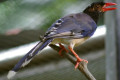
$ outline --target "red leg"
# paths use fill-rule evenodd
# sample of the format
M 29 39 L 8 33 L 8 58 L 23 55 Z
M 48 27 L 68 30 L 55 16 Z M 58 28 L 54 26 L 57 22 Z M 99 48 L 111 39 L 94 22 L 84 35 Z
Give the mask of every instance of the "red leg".
M 75 62 L 77 62 L 75 66 L 75 69 L 79 67 L 78 66 L 81 61 L 86 61 L 84 62 L 88 63 L 88 61 L 80 58 L 73 49 L 69 46 L 68 48 L 70 49 L 70 50 L 74 55 L 77 59 L 77 61 Z
M 66 49 L 65 48 L 60 42 L 59 45 L 61 49 L 59 52 L 59 55 L 63 56 L 61 55 L 63 54 L 61 54 L 64 49 L 68 54 L 68 50 Z

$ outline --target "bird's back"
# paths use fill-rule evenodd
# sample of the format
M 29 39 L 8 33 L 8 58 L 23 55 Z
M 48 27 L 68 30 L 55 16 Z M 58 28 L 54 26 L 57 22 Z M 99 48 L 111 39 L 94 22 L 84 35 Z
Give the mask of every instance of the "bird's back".
M 69 37 L 71 38 L 61 37 L 55 38 L 52 43 L 52 44 L 61 43 L 69 45 L 71 43 L 75 43 L 73 44 L 78 45 L 82 43 L 87 39 L 92 36 L 95 31 L 97 27 L 96 24 L 92 18 L 88 15 L 84 13 L 79 13 L 75 14 L 71 14 L 60 19 L 63 21 L 60 26 L 57 27 L 57 31 L 55 31 L 55 34 L 58 34 L 66 32 L 71 31 L 71 35 L 73 31 L 74 35 L 75 34 L 81 33 L 79 34 L 84 36 L 79 38 Z M 51 30 L 53 26 L 54 27 L 56 22 L 58 21 L 56 21 L 51 27 Z
M 66 32 L 72 32 L 70 33 L 74 32 L 76 34 L 80 33 L 84 36 L 82 37 L 91 36 L 92 36 L 97 27 L 97 26 L 93 19 L 88 15 L 84 13 L 79 13 L 75 14 L 71 14 L 60 19 L 62 20 L 62 21 L 60 25 L 56 27 L 56 22 L 57 24 L 58 20 L 53 24 L 52 25 L 48 30 L 47 33 L 50 33 L 46 35 L 48 36 L 46 37 L 54 37 L 52 36 L 53 34 L 55 37 L 59 37 L 59 36 L 55 36 L 57 34 L 63 33 Z M 53 28 L 56 28 L 56 30 L 54 31 L 51 30 L 53 30 Z M 73 37 L 72 36 L 71 34 L 71 37 L 72 38 L 75 38 Z M 52 32 L 52 34 L 51 33 L 50 31 L 53 31 Z M 62 38 L 62 36 L 60 36 L 60 38 Z

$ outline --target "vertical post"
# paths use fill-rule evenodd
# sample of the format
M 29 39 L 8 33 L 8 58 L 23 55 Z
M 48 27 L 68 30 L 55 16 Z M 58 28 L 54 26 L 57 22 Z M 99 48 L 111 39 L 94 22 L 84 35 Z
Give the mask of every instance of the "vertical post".
M 120 80 L 120 1 L 118 0 L 105 0 L 105 2 L 114 2 L 118 4 L 116 7 L 117 7 L 117 10 L 107 12 L 105 15 L 105 23 L 107 28 L 106 39 L 106 80 Z

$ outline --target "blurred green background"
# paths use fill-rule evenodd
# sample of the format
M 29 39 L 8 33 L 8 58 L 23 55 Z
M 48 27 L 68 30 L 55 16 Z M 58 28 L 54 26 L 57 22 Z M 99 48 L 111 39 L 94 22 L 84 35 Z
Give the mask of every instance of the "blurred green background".
M 58 19 L 68 14 L 81 12 L 89 5 L 93 2 L 98 1 L 103 1 L 101 0 L 6 0 L 0 3 L 0 33 L 3 34 L 7 32 L 9 32 L 9 30 L 16 29 L 22 30 L 37 29 L 44 30 L 44 31 L 49 27 L 50 27 L 52 23 L 56 21 Z
M 49 27 L 58 19 L 69 14 L 82 12 L 85 8 L 93 2 L 99 1 L 103 1 L 101 0 L 1 0 L 0 3 L 0 51 L 6 51 L 12 48 L 15 48 L 21 45 L 34 42 L 39 40 L 39 35 L 43 35 L 44 33 L 47 29 Z M 48 50 L 50 51 L 43 52 L 44 54 L 43 53 L 44 56 L 41 55 L 32 60 L 31 64 L 20 70 L 13 80 L 88 80 L 77 70 L 75 71 L 73 65 L 65 59 L 58 56 L 57 52 L 53 51 Z M 88 58 L 89 62 L 88 68 L 89 68 L 92 73 L 97 79 L 98 80 L 105 80 L 105 64 L 104 45 L 104 36 L 97 38 L 76 49 L 78 51 L 77 53 L 81 55 L 85 55 L 83 58 L 90 53 L 94 53 L 88 56 L 92 56 L 96 55 L 96 58 Z M 8 71 L 13 68 L 14 65 L 20 60 L 21 56 L 13 59 L 9 59 L 5 61 L 0 62 L 0 80 L 7 80 L 6 76 Z M 103 14 L 101 14 L 101 17 L 98 23 L 98 25 L 103 25 L 104 23 Z M 67 63 L 64 65 L 55 65 L 61 63 L 61 60 L 63 60 L 63 63 Z M 52 63 L 53 67 L 47 67 L 46 69 L 46 66 L 51 66 Z M 19 53 L 21 52 L 17 53 L 15 54 L 21 54 Z M 99 55 L 97 54 L 95 53 L 99 53 Z

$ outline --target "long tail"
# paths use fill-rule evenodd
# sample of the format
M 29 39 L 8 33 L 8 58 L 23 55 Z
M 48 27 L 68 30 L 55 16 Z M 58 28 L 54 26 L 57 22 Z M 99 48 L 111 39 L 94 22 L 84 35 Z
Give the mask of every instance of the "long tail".
M 13 69 L 9 71 L 8 76 L 7 74 L 8 79 L 11 79 L 17 72 L 20 68 L 25 66 L 32 60 L 35 55 L 49 44 L 53 39 L 48 39 L 48 40 L 41 42 L 40 42 L 34 47 L 22 58 L 21 59 L 14 67 Z

